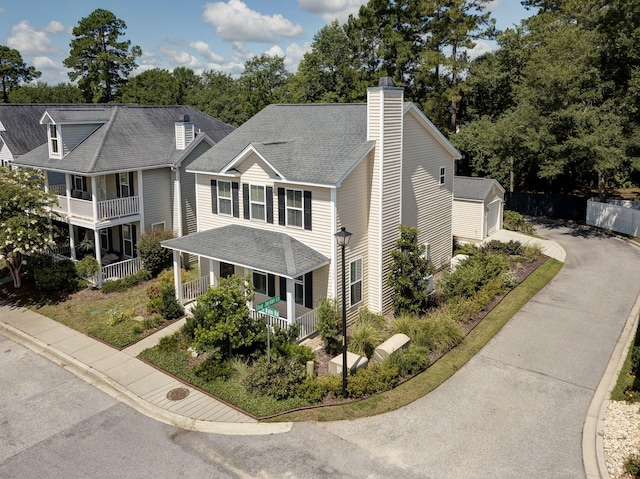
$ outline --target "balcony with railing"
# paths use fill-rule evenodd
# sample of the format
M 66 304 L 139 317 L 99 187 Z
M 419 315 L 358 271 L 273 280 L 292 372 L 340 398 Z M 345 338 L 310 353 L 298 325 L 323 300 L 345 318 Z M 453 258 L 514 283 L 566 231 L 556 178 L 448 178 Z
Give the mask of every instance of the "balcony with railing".
M 61 216 L 69 216 L 82 219 L 89 221 L 104 221 L 139 214 L 140 212 L 140 196 L 134 196 L 97 201 L 97 207 L 94 211 L 94 205 L 90 194 L 84 192 L 73 194 L 67 197 L 64 185 L 54 185 L 49 187 L 49 191 L 57 195 L 58 203 L 52 207 L 53 212 Z

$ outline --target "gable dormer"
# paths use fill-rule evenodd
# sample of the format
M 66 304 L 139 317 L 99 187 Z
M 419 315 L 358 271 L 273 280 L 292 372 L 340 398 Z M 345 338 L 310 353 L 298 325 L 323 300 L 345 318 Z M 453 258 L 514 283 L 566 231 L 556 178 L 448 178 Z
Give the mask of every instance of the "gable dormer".
M 175 123 L 175 130 L 176 150 L 185 150 L 190 143 L 194 140 L 195 136 L 195 128 L 188 115 L 183 115 L 181 119 Z
M 66 108 L 64 109 L 52 109 L 45 111 L 40 121 L 41 124 L 47 125 L 47 138 L 49 158 L 56 159 L 61 159 L 81 143 L 85 140 L 101 126 L 109 121 L 110 115 L 105 109 L 93 109 L 95 110 Z

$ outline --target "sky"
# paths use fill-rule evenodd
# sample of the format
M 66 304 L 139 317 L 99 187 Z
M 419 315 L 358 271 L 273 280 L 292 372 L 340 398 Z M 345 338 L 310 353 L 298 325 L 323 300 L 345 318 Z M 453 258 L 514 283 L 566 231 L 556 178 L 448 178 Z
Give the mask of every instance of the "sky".
M 42 72 L 42 76 L 38 79 L 51 85 L 69 81 L 68 72 L 62 62 L 69 54 L 73 28 L 83 19 L 99 8 L 109 10 L 128 26 L 119 40 L 130 40 L 132 45 L 140 46 L 144 55 L 136 60 L 139 66 L 133 74 L 152 68 L 163 68 L 171 71 L 177 67 L 187 67 L 199 74 L 207 70 L 221 71 L 235 77 L 242 72 L 244 63 L 253 56 L 265 53 L 285 57 L 285 66 L 293 73 L 305 52 L 309 50 L 314 35 L 326 24 L 335 19 L 345 21 L 351 13 L 355 14 L 367 0 L 224 0 L 220 1 L 166 0 L 0 0 L 0 44 L 19 51 L 26 64 Z M 488 6 L 500 30 L 511 27 L 532 14 L 521 6 L 520 0 L 492 0 Z M 476 47 L 473 56 L 495 48 L 495 44 L 480 41 Z

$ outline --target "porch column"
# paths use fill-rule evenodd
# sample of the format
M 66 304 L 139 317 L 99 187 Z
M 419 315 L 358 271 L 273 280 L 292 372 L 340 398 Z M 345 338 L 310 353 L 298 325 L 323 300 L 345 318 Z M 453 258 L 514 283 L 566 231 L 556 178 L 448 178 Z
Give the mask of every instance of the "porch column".
M 69 235 L 70 252 L 70 256 L 72 260 L 76 260 L 75 239 L 75 228 L 72 224 L 68 223 Z
M 211 259 L 209 261 L 209 283 L 211 287 L 214 287 L 218 285 L 218 266 L 219 262 L 215 260 Z
M 242 268 L 243 270 L 243 277 L 245 278 L 252 273 L 252 270 L 248 268 Z M 249 309 L 253 309 L 253 299 L 252 301 L 248 301 L 247 304 L 249 308 Z
M 296 316 L 295 312 L 296 308 L 294 293 L 294 280 L 291 278 L 286 278 L 286 291 L 287 313 L 287 320 L 289 324 L 293 324 L 296 320 Z
M 97 182 L 97 178 L 94 176 L 91 177 L 91 193 L 92 205 L 93 215 L 94 221 L 99 221 L 100 219 L 98 216 L 98 205 Z M 94 247 L 97 251 L 98 242 L 96 242 Z M 95 231 L 94 229 L 94 233 L 98 233 Z M 99 235 L 97 238 L 99 239 Z
M 140 219 L 140 234 L 144 234 L 146 230 L 145 220 L 144 216 L 143 193 L 143 185 L 142 170 L 136 171 L 137 183 L 137 191 Z
M 101 255 L 100 235 L 99 230 L 94 230 L 94 253 L 99 267 L 97 273 L 98 288 L 102 286 L 103 277 L 101 269 L 102 268 Z M 92 180 L 92 186 L 94 186 L 93 184 L 96 180 Z M 95 205 L 95 200 L 94 202 Z M 95 195 L 94 198 L 95 199 Z
M 176 298 L 181 305 L 183 300 L 182 296 L 181 279 L 181 256 L 179 251 L 173 249 L 173 261 L 174 281 L 174 285 L 176 292 Z

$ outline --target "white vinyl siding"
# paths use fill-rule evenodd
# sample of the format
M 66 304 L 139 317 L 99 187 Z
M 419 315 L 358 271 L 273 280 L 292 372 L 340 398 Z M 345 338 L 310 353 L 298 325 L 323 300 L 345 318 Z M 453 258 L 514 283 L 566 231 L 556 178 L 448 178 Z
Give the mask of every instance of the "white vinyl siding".
M 446 174 L 444 185 L 440 185 L 440 169 L 444 165 L 447 171 L 452 172 L 454 161 L 450 153 L 427 131 L 411 110 L 405 117 L 404 130 L 403 177 L 402 224 L 419 228 L 419 242 L 431 244 L 431 257 L 435 268 L 441 268 L 450 262 L 452 245 L 453 174 Z
M 484 204 L 481 202 L 475 202 L 456 199 L 453 204 L 453 234 L 457 239 L 480 240 L 484 239 L 483 222 L 484 213 L 483 215 Z

